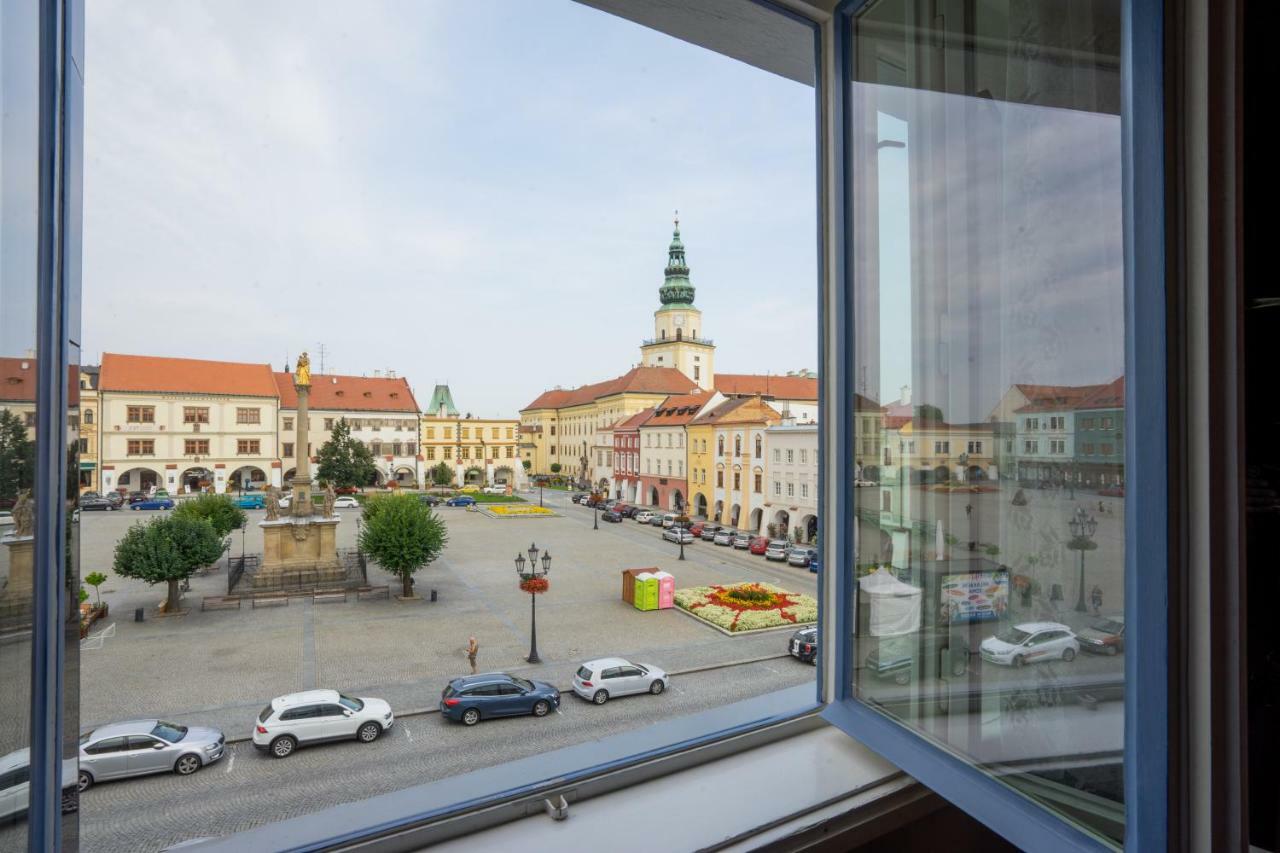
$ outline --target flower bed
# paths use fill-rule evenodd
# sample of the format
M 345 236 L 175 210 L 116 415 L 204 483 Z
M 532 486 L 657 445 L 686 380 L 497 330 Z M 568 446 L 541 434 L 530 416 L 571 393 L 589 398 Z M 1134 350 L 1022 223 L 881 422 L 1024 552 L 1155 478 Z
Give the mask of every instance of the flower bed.
M 713 585 L 675 590 L 674 601 L 677 607 L 724 630 L 735 633 L 783 626 L 813 623 L 817 618 L 817 602 L 813 597 L 789 592 L 766 583 L 744 583 L 727 586 Z
M 500 518 L 523 517 L 545 517 L 556 516 L 555 512 L 548 508 L 524 504 L 486 504 L 478 506 L 480 511 L 492 517 Z

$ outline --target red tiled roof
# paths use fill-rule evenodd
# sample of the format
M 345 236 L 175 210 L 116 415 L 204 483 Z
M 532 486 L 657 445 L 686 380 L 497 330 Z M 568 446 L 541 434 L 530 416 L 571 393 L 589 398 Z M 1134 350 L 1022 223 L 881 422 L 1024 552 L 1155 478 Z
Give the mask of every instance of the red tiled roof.
M 1023 413 L 1070 410 L 1077 407 L 1083 400 L 1108 386 L 1105 385 L 1087 385 L 1075 386 L 1053 385 L 1038 385 L 1017 383 L 1015 387 L 1027 398 L 1028 404 L 1014 411 Z
M 1123 376 L 1103 386 L 1080 402 L 1077 409 L 1117 409 L 1124 408 L 1125 402 L 1125 381 Z
M 696 387 L 695 383 L 674 367 L 634 367 L 626 373 L 613 379 L 581 386 L 572 390 L 557 389 L 543 393 L 520 411 L 545 408 L 565 408 L 585 404 L 600 398 L 622 393 L 637 393 L 660 394 L 684 393 Z
M 653 408 L 653 416 L 642 426 L 659 427 L 684 425 L 692 421 L 710 398 L 708 393 L 701 391 L 697 393 L 670 396 Z
M 912 419 L 910 415 L 892 415 L 886 415 L 884 422 L 884 426 L 886 430 L 900 429 L 907 424 L 911 422 Z
M 261 364 L 131 355 L 105 353 L 102 359 L 99 389 L 106 391 L 183 393 L 188 392 L 234 396 L 245 396 L 277 398 L 278 390 L 269 365 Z
M 776 422 L 781 419 L 781 414 L 756 396 L 731 398 L 696 416 L 691 422 L 700 425 L 727 423 L 750 423 L 762 420 Z M 744 410 L 750 408 L 755 409 L 757 403 L 761 410 L 753 412 Z
M 37 360 L 33 358 L 0 357 L 0 402 L 25 403 L 36 403 L 36 372 Z M 69 368 L 68 403 L 71 408 L 78 408 L 80 401 L 80 391 L 79 382 L 80 368 L 74 365 Z
M 614 426 L 615 433 L 622 431 L 630 431 L 635 430 L 646 422 L 654 413 L 654 408 L 647 408 L 633 415 Z
M 799 400 L 818 400 L 818 379 L 797 376 L 781 376 L 750 374 L 722 374 L 715 375 L 715 389 L 726 395 L 751 395 L 758 394 L 776 399 Z
M 418 408 L 408 383 L 404 378 L 378 377 L 371 378 L 339 375 L 313 374 L 309 403 L 310 408 L 317 410 L 392 411 L 417 414 Z M 275 372 L 274 377 L 282 409 L 297 409 L 297 394 L 291 373 Z

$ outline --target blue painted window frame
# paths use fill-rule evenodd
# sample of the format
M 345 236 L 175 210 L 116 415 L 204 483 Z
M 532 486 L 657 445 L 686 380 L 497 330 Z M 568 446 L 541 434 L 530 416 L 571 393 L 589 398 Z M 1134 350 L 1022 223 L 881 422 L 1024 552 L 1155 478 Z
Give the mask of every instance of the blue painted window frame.
M 1122 4 L 1121 100 L 1124 252 L 1126 418 L 1126 529 L 1125 582 L 1126 652 L 1124 774 L 1126 851 L 1167 849 L 1168 837 L 1169 702 L 1168 697 L 1168 467 L 1163 105 L 1163 6 L 1155 0 L 1126 0 Z M 824 645 L 835 666 L 835 691 L 822 716 L 1019 847 L 1044 851 L 1108 850 L 1112 847 L 854 697 L 850 678 L 855 653 L 854 598 L 856 588 L 851 571 L 835 571 L 833 605 L 834 638 Z M 852 223 L 849 133 L 854 18 L 869 0 L 844 0 L 836 7 L 833 36 L 837 92 L 832 120 L 836 196 L 832 213 L 836 245 L 834 277 L 835 340 L 823 342 L 823 363 L 840 365 L 831 387 L 840 400 L 854 400 L 852 274 L 848 263 Z M 826 538 L 825 567 L 853 567 L 855 490 L 851 478 L 832 475 L 831 504 L 823 514 L 825 528 L 836 534 Z M 823 446 L 823 472 L 854 471 L 852 406 L 824 407 L 824 417 L 832 418 L 835 447 Z

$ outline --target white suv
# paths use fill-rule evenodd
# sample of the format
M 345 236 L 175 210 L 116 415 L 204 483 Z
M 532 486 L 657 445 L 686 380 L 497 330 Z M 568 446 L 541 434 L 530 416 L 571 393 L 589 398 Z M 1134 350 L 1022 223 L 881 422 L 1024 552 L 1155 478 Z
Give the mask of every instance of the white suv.
M 635 521 L 641 524 L 650 524 L 654 514 L 653 512 L 646 510 L 642 510 L 633 517 Z
M 393 714 L 388 703 L 382 699 L 348 697 L 334 690 L 312 690 L 275 698 L 259 715 L 252 738 L 255 747 L 278 758 L 286 758 L 301 744 L 354 738 L 364 743 L 371 743 L 394 724 Z

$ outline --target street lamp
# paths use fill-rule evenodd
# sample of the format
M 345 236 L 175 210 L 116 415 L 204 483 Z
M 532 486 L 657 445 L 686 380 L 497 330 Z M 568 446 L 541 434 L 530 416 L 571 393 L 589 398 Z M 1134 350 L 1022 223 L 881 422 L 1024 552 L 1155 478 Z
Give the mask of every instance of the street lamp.
M 539 573 L 538 560 L 539 550 L 535 544 L 531 544 L 527 552 L 528 556 L 527 563 L 524 554 L 517 554 L 515 561 L 516 572 L 522 581 L 544 578 L 550 572 L 551 556 L 548 550 L 543 553 L 541 559 L 542 568 Z M 540 663 L 536 643 L 536 593 L 531 592 L 531 647 L 527 662 L 533 664 Z
M 1072 537 L 1066 547 L 1071 550 L 1076 550 L 1080 552 L 1079 576 L 1079 592 L 1075 611 L 1083 613 L 1087 612 L 1085 585 L 1085 552 L 1096 549 L 1097 545 L 1092 538 L 1096 531 L 1097 521 L 1081 507 L 1077 507 L 1076 511 L 1069 523 L 1069 527 Z
M 593 517 L 593 530 L 598 530 L 598 514 L 600 502 L 596 499 L 592 499 Z

